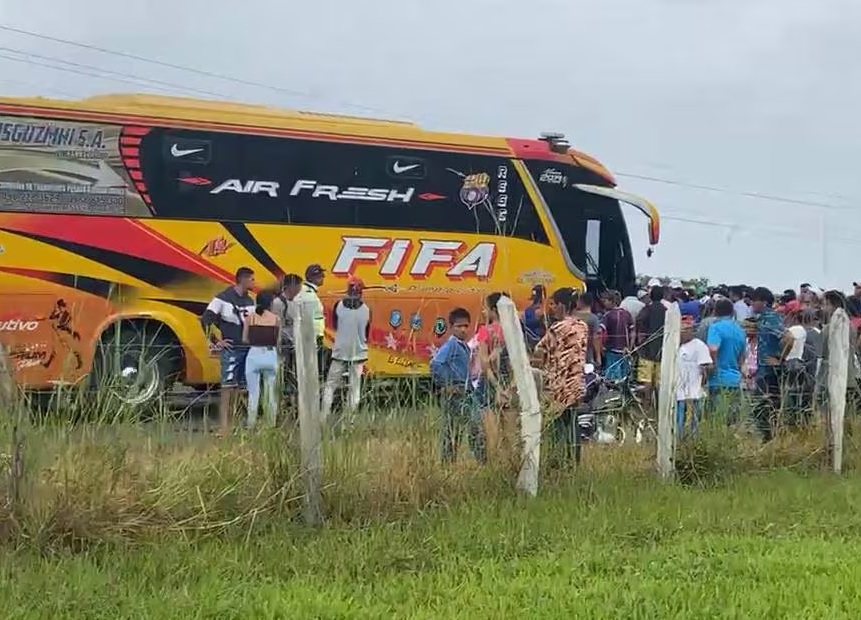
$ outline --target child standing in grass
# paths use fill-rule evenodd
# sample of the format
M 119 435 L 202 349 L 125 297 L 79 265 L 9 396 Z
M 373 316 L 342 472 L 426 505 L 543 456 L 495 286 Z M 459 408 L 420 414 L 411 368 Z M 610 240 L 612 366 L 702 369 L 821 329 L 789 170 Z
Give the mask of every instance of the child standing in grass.
M 471 388 L 470 371 L 471 352 L 466 342 L 471 320 L 469 312 L 463 308 L 454 308 L 449 315 L 449 321 L 451 336 L 436 353 L 431 361 L 431 372 L 435 385 L 440 389 L 442 410 L 441 447 L 441 457 L 444 463 L 455 461 L 463 430 L 466 429 L 469 445 L 476 459 L 481 463 L 486 462 L 486 452 L 484 431 L 480 411 Z
M 712 368 L 713 361 L 708 346 L 694 335 L 694 322 L 692 317 L 687 316 L 682 319 L 677 370 L 678 375 L 676 392 L 676 431 L 678 437 L 684 436 L 686 417 L 690 420 L 689 426 L 691 434 L 695 434 L 702 409 L 702 403 L 706 395 L 706 379 Z

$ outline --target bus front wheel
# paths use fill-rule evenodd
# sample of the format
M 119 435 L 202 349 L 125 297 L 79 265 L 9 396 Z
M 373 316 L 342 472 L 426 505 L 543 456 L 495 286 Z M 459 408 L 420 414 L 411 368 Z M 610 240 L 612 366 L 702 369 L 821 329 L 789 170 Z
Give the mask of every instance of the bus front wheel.
M 107 394 L 118 404 L 133 407 L 151 407 L 161 403 L 180 373 L 182 360 L 179 344 L 174 334 L 163 324 L 153 321 L 121 321 L 105 332 L 100 339 L 94 386 L 101 394 Z

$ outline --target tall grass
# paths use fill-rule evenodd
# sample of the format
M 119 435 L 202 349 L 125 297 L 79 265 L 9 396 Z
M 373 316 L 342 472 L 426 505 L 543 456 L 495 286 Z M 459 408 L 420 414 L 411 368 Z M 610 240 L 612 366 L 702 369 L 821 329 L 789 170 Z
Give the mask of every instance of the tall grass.
M 3 475 L 0 479 L 0 536 L 5 543 L 46 548 L 83 548 L 95 542 L 142 540 L 170 535 L 186 538 L 229 534 L 247 536 L 273 522 L 299 518 L 302 494 L 297 427 L 288 419 L 276 428 L 238 434 L 222 439 L 193 430 L 168 411 L 152 412 L 143 420 L 134 410 L 124 410 L 98 392 L 37 416 L 24 408 L 0 421 Z M 512 459 L 497 449 L 489 466 L 480 468 L 465 458 L 449 468 L 438 463 L 436 409 L 429 407 L 415 411 L 365 411 L 326 434 L 323 452 L 324 515 L 331 521 L 363 523 L 373 519 L 394 519 L 460 500 L 509 491 L 514 477 Z M 13 459 L 21 465 L 13 472 Z
M 192 429 L 167 408 L 143 412 L 117 404 L 116 386 L 104 385 L 95 390 L 59 392 L 48 410 L 39 414 L 17 402 L 0 419 L 0 544 L 34 548 L 47 552 L 63 549 L 81 550 L 100 543 L 145 541 L 175 537 L 180 540 L 225 536 L 247 538 L 262 530 L 300 519 L 303 489 L 299 460 L 298 428 L 285 416 L 278 427 L 219 439 Z M 456 464 L 442 465 L 438 448 L 439 411 L 416 391 L 404 401 L 389 389 L 373 406 L 336 422 L 325 435 L 323 450 L 323 497 L 325 518 L 331 523 L 358 524 L 400 520 L 437 508 L 481 500 L 513 499 L 520 455 L 516 433 L 510 422 L 501 431 L 491 424 L 489 464 L 480 467 L 464 452 Z M 696 438 L 680 442 L 676 463 L 681 483 L 702 486 L 724 483 L 740 473 L 776 468 L 810 469 L 823 466 L 820 430 L 783 435 L 765 447 L 748 434 L 718 424 L 706 425 Z M 585 493 L 601 487 L 601 480 L 653 476 L 654 445 L 586 446 L 582 467 L 576 471 L 543 449 L 542 487 L 568 487 L 588 479 Z M 847 450 L 850 469 L 857 450 Z

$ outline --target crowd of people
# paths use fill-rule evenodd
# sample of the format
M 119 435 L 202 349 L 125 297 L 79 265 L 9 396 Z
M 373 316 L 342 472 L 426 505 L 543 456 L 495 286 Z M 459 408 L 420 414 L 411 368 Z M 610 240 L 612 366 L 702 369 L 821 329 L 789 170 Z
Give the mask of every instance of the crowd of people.
M 581 293 L 572 317 L 581 321 L 588 335 L 581 362 L 595 364 L 607 379 L 632 379 L 640 384 L 645 404 L 649 406 L 659 384 L 666 310 L 676 303 L 683 319 L 676 386 L 678 433 L 693 431 L 703 411 L 721 411 L 730 424 L 742 421 L 742 411 L 749 408 L 751 420 L 765 441 L 772 439 L 776 425 L 798 426 L 808 422 L 815 406 L 823 402 L 827 361 L 827 332 L 829 319 L 837 308 L 843 308 L 850 318 L 850 356 L 848 385 L 854 388 L 859 380 L 858 329 L 861 325 L 861 285 L 855 283 L 851 296 L 836 290 L 823 291 L 805 282 L 796 290 L 785 290 L 778 298 L 766 287 L 728 286 L 723 285 L 699 292 L 685 287 L 677 280 L 664 285 L 659 279 L 653 279 L 624 297 L 615 291 L 605 291 L 594 304 L 590 293 Z M 546 300 L 545 288 L 536 286 L 523 319 L 528 341 L 540 349 L 541 340 L 553 329 L 555 301 L 559 292 Z
M 322 416 L 327 417 L 333 405 L 335 394 L 346 374 L 348 378 L 347 406 L 354 408 L 359 404 L 363 369 L 368 357 L 368 342 L 371 320 L 371 311 L 363 299 L 364 283 L 360 278 L 349 278 L 344 297 L 334 305 L 331 315 L 331 327 L 335 334 L 331 349 L 324 346 L 325 310 L 317 291 L 326 277 L 326 270 L 320 264 L 312 264 L 306 269 L 304 278 L 292 273 L 282 277 L 276 291 L 261 290 L 253 299 L 250 292 L 256 288 L 253 270 L 244 266 L 237 270 L 234 284 L 215 295 L 200 318 L 213 352 L 219 355 L 221 373 L 219 413 L 221 435 L 230 432 L 231 412 L 237 408 L 237 396 L 243 388 L 248 390 L 246 428 L 253 429 L 256 425 L 262 399 L 267 424 L 275 425 L 280 392 L 296 395 L 296 363 L 293 325 L 297 304 L 305 300 L 311 300 L 315 308 L 313 325 L 318 355 L 318 373 L 325 378 L 321 397 Z M 286 391 L 278 385 L 279 374 Z
M 673 280 L 666 285 L 654 278 L 625 296 L 611 289 L 598 295 L 564 286 L 548 296 L 544 286 L 535 286 L 522 314 L 523 330 L 560 442 L 573 440 L 572 427 L 587 390 L 586 377 L 599 375 L 616 382 L 635 382 L 645 408 L 653 407 L 660 380 L 664 325 L 667 309 L 677 303 L 682 319 L 678 372 L 675 382 L 678 433 L 695 432 L 700 417 L 720 411 L 730 424 L 742 421 L 746 411 L 765 442 L 772 438 L 779 414 L 787 426 L 806 424 L 815 406 L 822 403 L 829 317 L 840 307 L 850 315 L 852 351 L 858 350 L 861 321 L 861 285 L 849 297 L 836 290 L 822 291 L 806 283 L 777 297 L 767 287 L 719 286 L 706 291 L 694 291 Z M 331 321 L 335 336 L 331 349 L 324 348 L 325 312 L 317 292 L 326 275 L 321 265 L 310 265 L 303 276 L 286 274 L 276 292 L 260 291 L 253 300 L 254 272 L 246 267 L 237 270 L 235 284 L 214 296 L 200 320 L 221 363 L 221 431 L 228 432 L 236 392 L 248 387 L 247 426 L 255 427 L 261 399 L 267 422 L 274 425 L 278 405 L 278 374 L 294 386 L 296 374 L 292 324 L 295 304 L 305 298 L 315 301 L 314 327 L 319 355 L 318 371 L 325 380 L 322 391 L 322 415 L 328 416 L 342 379 L 348 377 L 347 407 L 356 409 L 360 400 L 363 368 L 367 360 L 371 310 L 363 299 L 364 282 L 351 277 L 345 295 L 332 309 Z M 454 460 L 464 434 L 477 461 L 486 461 L 486 425 L 489 418 L 499 418 L 514 398 L 510 367 L 497 306 L 505 292 L 494 292 L 485 298 L 480 319 L 464 308 L 451 309 L 448 318 L 450 336 L 430 360 L 431 375 L 442 407 L 441 454 L 444 461 Z M 849 386 L 856 386 L 859 376 L 858 356 L 852 355 L 849 366 Z

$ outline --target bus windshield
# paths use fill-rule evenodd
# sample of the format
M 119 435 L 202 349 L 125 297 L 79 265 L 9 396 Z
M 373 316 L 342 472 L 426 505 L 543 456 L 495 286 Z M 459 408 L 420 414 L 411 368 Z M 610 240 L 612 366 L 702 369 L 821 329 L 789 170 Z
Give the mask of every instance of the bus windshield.
M 610 289 L 629 291 L 633 286 L 636 275 L 627 227 L 619 198 L 631 203 L 650 217 L 649 240 L 652 245 L 658 241 L 658 220 L 653 208 L 646 202 L 609 187 L 607 182 L 588 170 L 573 166 L 548 166 L 546 162 L 530 162 L 529 167 L 555 224 L 556 232 L 566 249 L 572 271 L 584 280 L 588 289 L 595 291 Z

